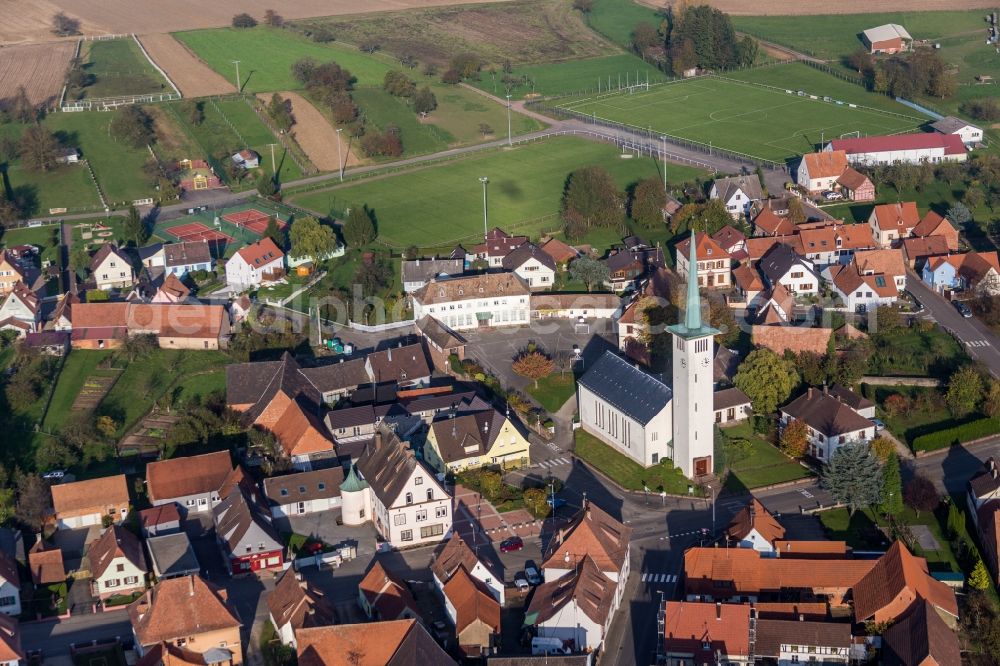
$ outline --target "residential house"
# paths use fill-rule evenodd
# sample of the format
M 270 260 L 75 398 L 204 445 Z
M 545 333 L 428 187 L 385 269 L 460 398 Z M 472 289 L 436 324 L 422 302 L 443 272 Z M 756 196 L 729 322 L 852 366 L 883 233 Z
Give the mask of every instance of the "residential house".
M 573 564 L 570 572 L 554 580 L 548 580 L 535 588 L 525 615 L 524 624 L 534 628 L 537 637 L 558 639 L 573 651 L 596 651 L 601 647 L 614 616 L 615 608 L 607 601 L 615 596 L 616 584 L 602 573 L 591 557 L 586 556 Z
M 622 310 L 622 298 L 613 293 L 590 293 L 556 293 L 534 294 L 531 300 L 531 315 L 540 319 L 556 318 L 571 319 L 614 319 Z
M 907 266 L 915 269 L 919 266 L 921 276 L 925 263 L 930 257 L 949 254 L 948 240 L 944 237 L 932 235 L 925 237 L 913 237 L 903 239 L 901 247 Z
M 747 240 L 747 262 L 752 266 L 759 266 L 761 261 L 767 254 L 780 245 L 785 245 L 789 247 L 797 254 L 804 257 L 805 253 L 800 236 L 797 232 L 797 228 L 791 235 L 755 237 Z
M 332 405 L 356 391 L 358 387 L 369 383 L 373 380 L 368 373 L 367 358 L 358 358 L 346 359 L 342 357 L 335 362 L 320 366 L 299 368 L 298 372 L 315 388 L 320 392 L 322 402 L 328 405 Z
M 873 238 L 880 247 L 888 247 L 898 240 L 909 236 L 921 221 L 915 201 L 890 204 L 884 204 L 876 205 L 869 216 L 868 223 L 871 229 Z
M 818 293 L 821 278 L 810 261 L 796 253 L 791 247 L 778 243 L 767 254 L 762 257 L 758 266 L 768 286 L 782 285 L 789 293 L 797 295 L 808 295 Z
M 166 645 L 182 648 L 188 654 L 187 663 L 193 663 L 193 657 L 202 659 L 201 663 L 240 666 L 243 662 L 240 629 L 242 625 L 235 607 L 228 599 L 225 591 L 196 575 L 191 575 L 160 581 L 141 597 L 129 605 L 127 610 L 132 626 L 137 654 L 141 657 L 154 650 L 164 650 Z
M 609 277 L 606 283 L 611 290 L 617 292 L 624 291 L 649 274 L 666 267 L 662 251 L 659 246 L 649 247 L 642 242 L 632 246 L 614 250 L 603 260 L 609 271 Z
M 223 306 L 186 304 L 156 304 L 128 302 L 74 304 L 71 311 L 72 325 L 71 343 L 73 348 L 90 349 L 116 348 L 120 346 L 127 337 L 134 335 L 155 335 L 160 348 L 168 349 L 213 350 L 226 347 L 229 336 L 228 316 Z
M 527 242 L 516 248 L 503 258 L 501 265 L 505 270 L 511 271 L 523 279 L 531 290 L 547 290 L 553 288 L 558 265 L 550 256 L 533 243 Z
M 72 331 L 72 308 L 80 303 L 80 299 L 76 294 L 69 293 L 59 295 L 57 305 L 50 316 L 46 326 L 46 330 L 67 331 Z
M 710 236 L 733 260 L 740 261 L 744 259 L 748 256 L 746 250 L 746 235 L 741 231 L 727 224 Z
M 978 530 L 979 541 L 982 547 L 983 558 L 994 581 L 1000 581 L 1000 559 L 998 555 L 1000 551 L 1000 500 L 990 499 L 981 502 L 972 514 Z M 978 503 L 970 494 L 970 503 Z M 995 466 L 992 457 L 986 462 Z
M 129 496 L 125 474 L 114 476 L 59 484 L 51 486 L 51 492 L 57 529 L 72 529 L 100 525 L 106 517 L 114 523 L 119 523 L 125 519 L 129 511 Z
M 0 304 L 0 330 L 10 330 L 15 332 L 18 337 L 24 337 L 39 330 L 41 319 L 41 302 L 37 295 L 31 291 L 22 283 L 16 283 Z
M 885 24 L 871 29 L 867 29 L 862 32 L 862 41 L 871 54 L 895 54 L 909 49 L 913 39 L 903 26 L 896 24 Z
M 460 360 L 464 360 L 467 341 L 463 336 L 433 317 L 427 315 L 416 322 L 415 327 L 418 333 L 422 336 L 434 370 L 444 373 L 450 371 L 451 367 L 450 359 L 453 354 Z
M 550 238 L 541 244 L 540 249 L 552 259 L 559 268 L 559 270 L 566 270 L 571 262 L 580 256 L 580 251 L 575 248 L 556 238 Z
M 672 388 L 659 379 L 643 371 L 611 351 L 606 351 L 587 370 L 577 383 L 577 401 L 582 428 L 619 452 L 645 467 L 653 466 L 666 458 L 672 458 Z
M 30 550 L 28 556 L 28 565 L 33 583 L 38 586 L 64 582 L 67 577 L 63 560 L 62 550 L 58 547 L 43 540 L 39 539 Z
M 842 300 L 847 308 L 852 311 L 861 311 L 878 306 L 894 304 L 904 291 L 906 284 L 906 269 L 902 252 L 897 249 L 858 251 L 850 265 L 844 266 L 831 266 L 823 273 L 832 283 L 835 292 Z
M 910 231 L 915 238 L 929 238 L 940 237 L 944 239 L 947 247 L 946 253 L 957 251 L 959 246 L 959 232 L 947 218 L 932 210 L 928 211 L 916 226 Z
M 753 651 L 750 646 L 752 607 L 748 604 L 730 604 L 683 601 L 666 601 L 663 605 L 663 654 L 665 666 L 683 666 L 693 664 L 751 664 Z
M 485 236 L 484 243 L 477 245 L 473 248 L 473 254 L 477 259 L 485 261 L 488 268 L 500 268 L 503 260 L 508 254 L 521 245 L 529 241 L 527 236 L 513 236 L 498 228 L 492 228 Z
M 492 563 L 488 560 L 479 557 L 457 532 L 453 532 L 451 537 L 435 555 L 431 563 L 431 570 L 433 575 L 435 586 L 443 596 L 444 586 L 458 570 L 462 569 L 489 589 L 492 596 L 503 606 L 505 599 L 505 589 L 503 577 L 496 572 Z
M 0 250 L 0 297 L 5 296 L 12 291 L 16 284 L 25 282 L 27 278 L 27 272 L 11 250 L 8 249 L 4 250 Z
M 772 289 L 762 292 L 756 300 L 755 306 L 759 309 L 753 323 L 764 325 L 779 325 L 791 322 L 795 317 L 795 299 L 783 285 L 777 284 Z
M 338 446 L 345 443 L 371 439 L 381 423 L 386 417 L 407 415 L 406 410 L 396 403 L 376 405 L 368 404 L 352 407 L 345 407 L 333 410 L 327 413 L 324 418 L 327 429 L 334 437 L 337 442 Z
M 832 394 L 825 388 L 821 390 L 810 387 L 806 392 L 780 409 L 780 425 L 783 429 L 793 420 L 801 420 L 808 428 L 808 454 L 822 461 L 829 460 L 840 446 L 851 443 L 871 441 L 875 436 L 875 424 L 868 418 L 862 416 L 848 405 L 840 395 Z
M 759 177 L 755 174 L 750 174 L 724 178 L 718 178 L 713 182 L 709 195 L 711 199 L 720 199 L 734 220 L 749 214 L 752 204 L 765 198 Z
M 18 666 L 26 661 L 26 656 L 21 643 L 21 634 L 18 619 L 4 615 L 0 615 L 0 666 Z
M 375 558 L 362 580 L 358 585 L 360 606 L 370 620 L 377 621 L 390 621 L 404 619 L 422 619 L 415 599 L 404 581 L 396 575 L 385 568 L 379 558 Z
M 242 149 L 230 157 L 233 163 L 244 169 L 255 169 L 259 167 L 260 159 L 260 155 L 255 151 L 251 149 Z
M 178 277 L 183 277 L 190 272 L 211 270 L 213 261 L 208 241 L 195 241 L 152 245 L 146 248 L 140 248 L 139 252 L 142 265 L 147 268 L 163 268 L 166 274 Z
M 139 519 L 142 536 L 146 538 L 159 535 L 175 533 L 180 531 L 181 516 L 176 503 L 170 502 L 139 511 Z
M 366 359 L 366 368 L 369 376 L 375 383 L 394 382 L 401 386 L 426 385 L 432 376 L 432 368 L 428 361 L 423 345 L 418 342 L 404 346 L 401 342 L 396 348 L 388 347 L 382 350 L 370 353 Z
M 459 650 L 469 658 L 478 658 L 492 655 L 500 645 L 501 625 L 501 604 L 492 594 L 490 588 L 469 573 L 464 566 L 460 566 L 443 586 L 444 603 L 450 621 L 455 628 L 455 634 Z
M 968 482 L 967 495 L 967 503 L 974 521 L 981 506 L 993 500 L 1000 499 L 1000 467 L 994 457 L 989 456 L 983 464 L 983 469 L 975 474 Z
M 253 304 L 249 297 L 244 294 L 232 300 L 229 304 L 229 310 L 233 326 L 235 327 L 245 321 L 249 315 L 252 308 Z
M 231 576 L 253 573 L 264 570 L 281 569 L 284 562 L 284 549 L 281 538 L 272 523 L 271 512 L 262 506 L 255 492 L 239 487 L 228 494 L 212 511 L 216 534 L 224 559 L 228 562 L 227 569 Z
M 201 567 L 189 538 L 187 534 L 183 532 L 147 537 L 145 541 L 155 579 L 159 581 L 167 579 L 191 575 L 200 575 Z
M 971 252 L 927 257 L 922 272 L 922 280 L 937 292 L 952 291 L 962 291 L 994 295 L 1000 293 L 1000 263 L 996 251 L 982 252 Z
M 751 401 L 739 388 L 731 387 L 715 391 L 713 395 L 713 406 L 715 423 L 721 425 L 734 423 L 747 419 L 751 413 Z
M 212 453 L 167 459 L 149 463 L 146 468 L 146 478 L 147 494 L 151 504 L 155 507 L 174 505 L 182 508 L 185 514 L 209 511 L 221 501 L 220 490 L 233 468 L 229 451 L 218 451 Z
M 754 237 L 770 237 L 790 235 L 794 232 L 795 225 L 787 215 L 787 210 L 783 216 L 778 214 L 772 208 L 765 206 L 760 211 L 753 219 Z
M 876 197 L 876 189 L 874 184 L 868 176 L 848 166 L 836 181 L 835 186 L 843 195 L 848 200 L 860 202 L 867 202 L 874 201 Z
M 383 424 L 358 459 L 355 467 L 360 477 L 351 469 L 341 488 L 343 522 L 353 526 L 371 519 L 384 541 L 397 548 L 437 542 L 445 538 L 452 528 L 452 509 L 450 497 L 431 472 L 422 466 L 408 445 Z
M 844 151 L 850 164 L 874 165 L 889 165 L 898 162 L 917 164 L 924 162 L 935 164 L 947 161 L 966 161 L 968 152 L 960 136 L 918 132 L 917 133 L 838 139 L 831 140 L 825 147 L 823 151 Z
M 739 297 L 739 302 L 749 304 L 754 302 L 765 289 L 765 284 L 758 270 L 753 266 L 747 263 L 742 263 L 732 270 L 733 283 L 736 291 Z
M 874 402 L 863 396 L 856 393 L 849 388 L 840 384 L 833 384 L 828 390 L 830 394 L 838 399 L 864 418 L 875 419 L 876 407 Z
M 502 469 L 525 467 L 530 466 L 529 441 L 512 420 L 495 409 L 484 405 L 482 409 L 469 409 L 434 420 L 427 431 L 424 453 L 426 463 L 441 473 L 462 471 L 487 466 L 498 466 Z
M 738 511 L 725 530 L 725 535 L 728 540 L 741 548 L 750 548 L 762 553 L 770 554 L 775 552 L 774 543 L 785 536 L 785 529 L 774 516 L 758 499 L 752 497 L 749 503 Z
M 643 310 L 651 303 L 665 305 L 669 302 L 672 292 L 679 292 L 681 285 L 677 274 L 667 269 L 658 269 L 641 283 L 638 290 L 631 295 L 618 317 L 614 320 L 617 331 L 619 346 L 629 357 L 648 364 L 648 349 L 639 341 L 649 327 Z
M 854 663 L 852 656 L 852 647 L 854 643 L 850 624 L 845 622 L 825 622 L 790 620 L 758 619 L 756 625 L 755 657 L 774 660 L 778 666 L 791 666 L 801 661 L 810 662 L 814 660 L 824 664 L 843 664 Z
M 304 628 L 297 633 L 299 666 L 342 666 L 345 662 L 345 656 L 351 660 L 351 666 L 412 666 L 426 664 L 438 666 L 453 666 L 455 662 L 426 631 L 421 623 L 412 619 L 358 624 L 347 624 L 318 628 Z
M 433 279 L 442 279 L 463 275 L 465 271 L 465 262 L 463 258 L 454 259 L 450 258 L 436 259 L 438 258 L 426 259 L 404 260 L 401 265 L 401 274 L 404 290 L 407 294 L 418 290 Z
M 299 472 L 263 479 L 263 492 L 270 506 L 271 515 L 276 518 L 328 511 L 341 505 L 340 486 L 344 480 L 343 467 L 335 467 L 303 472 Z
M 942 618 L 930 602 L 923 600 L 915 603 L 894 623 L 882 632 L 881 663 L 887 666 L 960 666 L 963 662 L 961 656 L 960 642 L 956 634 Z
M 16 559 L 4 551 L 0 551 L 0 614 L 7 616 L 19 616 L 22 611 L 20 596 L 21 583 Z
M 414 317 L 418 320 L 427 315 L 437 318 L 448 327 L 456 331 L 488 327 L 523 326 L 530 322 L 530 288 L 520 277 L 512 273 L 493 273 L 480 275 L 454 278 L 443 281 L 434 280 L 412 294 L 414 309 Z
M 695 236 L 698 261 L 697 272 L 698 287 L 729 289 L 732 283 L 731 274 L 731 257 L 712 237 L 700 231 Z M 676 264 L 677 272 L 681 279 L 685 281 L 689 280 L 690 270 L 689 262 L 691 238 L 686 237 L 676 244 Z
M 813 194 L 835 190 L 837 181 L 848 167 L 846 152 L 841 151 L 808 153 L 803 155 L 796 172 L 796 183 Z
M 131 531 L 118 525 L 112 525 L 96 540 L 88 546 L 87 557 L 91 574 L 93 594 L 102 600 L 115 596 L 128 595 L 146 588 L 146 575 L 148 571 L 142 550 L 142 543 Z
M 853 224 L 847 225 L 836 223 L 818 226 L 807 223 L 798 226 L 796 232 L 798 236 L 802 254 L 818 268 L 840 263 L 848 263 L 857 251 L 876 248 L 868 227 L 861 224 Z
M 234 292 L 241 292 L 281 278 L 284 274 L 284 254 L 270 237 L 265 237 L 240 249 L 227 261 L 225 266 L 227 283 Z
M 150 303 L 168 303 L 175 304 L 187 302 L 190 298 L 190 290 L 175 274 L 167 274 L 150 299 Z
M 135 273 L 130 260 L 121 249 L 110 243 L 101 246 L 91 259 L 90 269 L 97 289 L 102 290 L 122 289 L 133 286 L 135 279 Z
M 951 116 L 946 116 L 931 123 L 930 126 L 934 131 L 947 135 L 955 135 L 959 136 L 964 144 L 971 149 L 976 147 L 982 143 L 984 134 L 983 129 L 964 120 Z
M 926 559 L 912 555 L 901 541 L 896 541 L 878 560 L 872 569 L 853 585 L 854 618 L 856 622 L 895 622 L 916 602 L 927 601 L 950 627 L 956 625 L 958 617 L 958 607 L 954 591 L 945 584 L 933 578 L 928 570 Z
M 335 624 L 335 611 L 332 605 L 319 590 L 309 583 L 300 579 L 294 568 L 289 568 L 279 576 L 274 589 L 267 597 L 267 604 L 271 623 L 276 628 L 281 644 L 293 648 L 297 647 L 296 633 L 304 628 L 330 626 Z

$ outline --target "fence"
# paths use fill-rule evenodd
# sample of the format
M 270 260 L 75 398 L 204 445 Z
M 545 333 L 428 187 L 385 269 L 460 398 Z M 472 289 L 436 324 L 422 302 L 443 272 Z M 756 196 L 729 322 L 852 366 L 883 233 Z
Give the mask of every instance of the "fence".
M 141 43 L 137 36 L 133 33 L 131 36 L 147 60 L 160 74 L 167 81 L 179 98 L 182 97 L 181 93 L 170 77 L 168 76 L 166 72 L 157 65 Z
M 286 150 L 286 154 L 294 161 L 304 175 L 310 175 L 318 173 L 318 169 L 310 162 L 302 149 L 292 137 L 283 131 L 278 129 L 269 116 L 263 109 L 263 102 L 251 95 L 245 95 L 241 97 L 255 113 L 261 121 L 265 124 Z
M 64 101 L 60 107 L 60 111 L 65 112 L 100 111 L 109 111 L 114 110 L 121 106 L 127 106 L 137 104 L 145 104 L 172 101 L 181 99 L 180 93 L 156 93 L 76 100 L 68 102 Z

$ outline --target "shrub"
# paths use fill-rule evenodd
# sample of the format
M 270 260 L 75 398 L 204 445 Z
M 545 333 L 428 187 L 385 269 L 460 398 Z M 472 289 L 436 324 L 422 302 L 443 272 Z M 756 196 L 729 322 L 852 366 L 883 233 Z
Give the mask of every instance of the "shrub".
M 232 25 L 235 28 L 252 28 L 257 25 L 257 21 L 250 15 L 246 13 L 241 13 L 233 16 Z
M 461 81 L 461 76 L 457 70 L 453 69 L 449 69 L 444 72 L 442 76 L 442 83 L 454 85 L 457 84 Z
M 920 436 L 914 439 L 913 444 L 914 451 L 931 451 L 946 448 L 952 445 L 965 443 L 970 441 L 1000 433 L 1000 420 L 989 418 L 982 418 L 973 421 Z

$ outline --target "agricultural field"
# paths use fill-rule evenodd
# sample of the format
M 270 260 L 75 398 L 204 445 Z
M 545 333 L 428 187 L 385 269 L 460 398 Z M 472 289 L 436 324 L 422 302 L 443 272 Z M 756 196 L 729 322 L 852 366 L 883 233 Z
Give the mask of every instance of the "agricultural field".
M 348 142 L 345 138 L 342 146 L 338 146 L 339 138 L 334 127 L 320 111 L 302 95 L 289 91 L 283 91 L 280 96 L 290 102 L 295 123 L 291 131 L 295 140 L 315 166 L 322 171 L 333 171 L 339 169 L 341 156 L 345 159 L 345 166 L 359 162 L 356 158 L 352 161 L 349 157 L 353 151 L 349 150 Z M 270 95 L 260 93 L 259 97 L 266 105 L 270 99 Z
M 510 94 L 517 99 L 533 95 L 555 96 L 573 94 L 589 91 L 606 90 L 610 80 L 612 87 L 617 87 L 620 79 L 622 85 L 635 82 L 637 75 L 640 81 L 654 83 L 665 81 L 667 77 L 657 68 L 631 55 L 620 54 L 595 58 L 547 64 L 520 66 L 515 66 L 510 76 L 524 79 L 524 83 L 510 89 Z M 503 80 L 503 74 L 499 71 L 483 71 L 479 81 L 469 82 L 474 86 L 501 97 L 508 93 Z
M 198 97 L 233 93 L 236 92 L 234 79 L 224 77 L 214 71 L 171 35 L 162 33 L 141 35 L 141 42 L 156 64 L 163 69 L 185 97 Z
M 465 53 L 475 53 L 488 63 L 500 65 L 506 60 L 519 64 L 549 62 L 606 55 L 617 51 L 612 46 L 586 29 L 579 13 L 571 8 L 570 3 L 560 0 L 518 1 L 509 3 L 484 4 L 467 7 L 448 6 L 424 10 L 306 20 L 294 24 L 294 29 L 307 32 L 320 27 L 329 30 L 338 40 L 357 45 L 372 40 L 379 43 L 381 50 L 398 58 L 413 57 L 421 64 L 430 63 L 445 69 L 453 57 Z
M 291 68 L 293 63 L 304 57 L 311 57 L 320 62 L 334 61 L 351 72 L 357 79 L 357 85 L 381 85 L 386 72 L 393 68 L 388 59 L 384 61 L 364 54 L 354 48 L 334 42 L 328 45 L 317 44 L 288 30 L 259 27 L 245 30 L 230 29 L 206 30 L 175 33 L 175 37 L 209 65 L 214 70 L 225 78 L 235 80 L 235 67 L 232 61 L 239 60 L 242 90 L 250 93 L 301 89 L 301 84 L 292 77 Z
M 169 84 L 152 65 L 142 52 L 134 40 L 130 38 L 83 42 L 81 57 L 84 71 L 94 77 L 94 83 L 83 88 L 67 89 L 67 100 L 104 98 L 174 91 Z
M 488 176 L 490 225 L 534 236 L 560 227 L 558 212 L 567 174 L 582 166 L 601 165 L 608 169 L 622 188 L 644 177 L 660 177 L 659 164 L 648 158 L 623 159 L 615 147 L 568 137 L 559 137 L 505 149 L 481 152 L 453 161 L 362 181 L 326 190 L 290 195 L 292 203 L 325 215 L 340 216 L 346 207 L 368 203 L 377 218 L 380 243 L 391 247 L 426 246 L 429 239 L 441 247 L 480 238 L 482 231 L 482 189 L 477 177 Z M 681 182 L 703 175 L 700 170 L 668 164 L 668 181 Z
M 50 43 L 15 46 L 4 48 L 0 60 L 0 100 L 7 99 L 17 94 L 19 87 L 24 86 L 31 103 L 48 106 L 57 103 L 66 75 L 69 64 L 75 52 L 75 43 L 67 41 Z
M 783 162 L 815 149 L 822 140 L 853 132 L 865 134 L 887 134 L 917 129 L 924 120 L 911 116 L 892 115 L 880 111 L 855 108 L 741 82 L 713 77 L 701 77 L 659 85 L 643 92 L 588 97 L 564 102 L 561 107 L 584 114 L 643 128 L 651 127 L 653 131 L 730 150 L 760 159 Z M 822 96 L 826 85 L 835 78 L 817 71 L 816 84 L 810 92 Z
M 628 0 L 596 0 L 591 11 L 586 18 L 586 22 L 591 28 L 627 50 L 631 48 L 632 33 L 638 23 L 645 22 L 658 26 L 663 19 L 659 7 L 660 3 L 656 3 L 657 7 L 649 6 L 655 3 L 643 4 Z

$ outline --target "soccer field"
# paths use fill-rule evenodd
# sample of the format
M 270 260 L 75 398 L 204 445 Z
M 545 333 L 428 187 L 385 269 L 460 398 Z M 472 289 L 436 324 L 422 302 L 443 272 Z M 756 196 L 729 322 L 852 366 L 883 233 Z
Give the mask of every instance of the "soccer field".
M 826 101 L 798 95 L 795 87 L 791 93 L 748 83 L 714 77 L 701 77 L 652 87 L 647 91 L 573 100 L 560 104 L 561 108 L 604 119 L 722 148 L 757 158 L 781 162 L 813 150 L 820 142 L 858 131 L 861 135 L 888 134 L 914 130 L 923 122 L 915 117 L 902 117 L 885 112 Z

